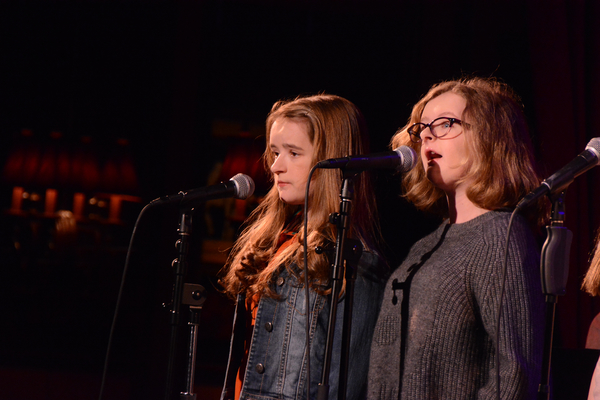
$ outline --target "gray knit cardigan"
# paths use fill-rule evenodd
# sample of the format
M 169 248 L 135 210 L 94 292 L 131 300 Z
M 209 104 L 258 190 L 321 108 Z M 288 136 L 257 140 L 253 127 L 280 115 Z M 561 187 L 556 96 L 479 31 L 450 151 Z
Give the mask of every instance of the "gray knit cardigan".
M 511 213 L 491 211 L 463 224 L 442 224 L 438 229 L 415 244 L 400 267 L 391 275 L 384 289 L 384 297 L 372 343 L 368 382 L 368 399 L 496 399 L 496 324 L 507 229 Z M 502 318 L 500 324 L 500 379 L 502 399 L 535 399 L 540 382 L 545 320 L 545 305 L 541 290 L 538 246 L 524 219 L 517 215 L 513 224 L 509 245 L 506 286 L 502 304 Z

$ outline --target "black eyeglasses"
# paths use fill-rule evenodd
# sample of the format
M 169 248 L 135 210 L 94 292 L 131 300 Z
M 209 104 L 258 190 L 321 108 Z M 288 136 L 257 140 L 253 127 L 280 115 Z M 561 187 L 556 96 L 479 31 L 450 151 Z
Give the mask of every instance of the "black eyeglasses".
M 445 117 L 441 117 L 434 120 L 428 124 L 422 123 L 416 123 L 410 126 L 407 131 L 410 135 L 411 140 L 416 143 L 420 143 L 422 141 L 421 137 L 421 133 L 427 128 L 429 128 L 432 135 L 439 139 L 444 137 L 448 135 L 452 130 L 454 124 L 462 125 L 464 123 L 462 121 L 456 118 Z M 457 136 L 463 131 L 457 132 Z

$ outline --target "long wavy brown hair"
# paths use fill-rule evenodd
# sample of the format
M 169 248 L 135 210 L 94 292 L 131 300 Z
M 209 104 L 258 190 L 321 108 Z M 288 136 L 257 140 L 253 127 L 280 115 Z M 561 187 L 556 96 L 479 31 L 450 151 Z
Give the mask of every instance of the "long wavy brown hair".
M 302 207 L 287 204 L 281 200 L 276 187 L 272 187 L 260 204 L 250 215 L 240 236 L 234 245 L 222 273 L 221 284 L 232 298 L 243 292 L 248 297 L 258 294 L 269 297 L 277 297 L 270 286 L 274 275 L 283 267 L 303 278 L 303 245 L 304 227 L 300 226 L 292 244 L 276 254 L 280 236 L 289 223 Z M 334 95 L 321 94 L 275 103 L 266 120 L 266 137 L 267 147 L 263 156 L 266 169 L 272 175 L 269 168 L 276 158 L 269 146 L 271 127 L 276 120 L 291 119 L 306 124 L 310 140 L 315 150 L 312 165 L 322 160 L 366 153 L 369 149 L 365 122 L 358 108 L 348 100 Z M 312 177 L 309 201 L 308 230 L 308 253 L 307 262 L 311 287 L 322 287 L 329 279 L 330 265 L 326 257 L 315 253 L 315 247 L 335 243 L 336 229 L 329 221 L 330 213 L 339 211 L 342 176 L 339 169 L 317 169 Z M 373 249 L 378 233 L 376 206 L 368 173 L 362 173 L 354 178 L 354 194 L 351 211 L 349 235 L 361 241 L 366 250 Z
M 426 178 L 426 173 L 421 160 L 419 143 L 412 142 L 406 129 L 416 122 L 421 122 L 421 117 L 426 104 L 433 99 L 447 92 L 452 92 L 466 99 L 466 106 L 462 118 L 469 123 L 463 125 L 469 159 L 463 181 L 471 179 L 473 183 L 467 190 L 467 196 L 475 204 L 483 209 L 494 210 L 513 207 L 527 194 L 541 183 L 534 159 L 531 140 L 521 101 L 517 94 L 506 84 L 493 78 L 470 77 L 458 80 L 448 81 L 434 85 L 422 99 L 414 106 L 407 125 L 399 129 L 390 142 L 393 149 L 403 144 L 413 147 L 419 156 L 418 165 L 403 177 L 406 198 L 423 211 L 434 211 L 446 217 L 448 212 L 445 193 Z M 536 225 L 541 225 L 547 220 L 548 210 L 548 201 L 544 198 L 526 210 L 528 219 Z
M 593 296 L 597 296 L 600 295 L 600 231 L 599 231 L 595 247 L 591 261 L 590 266 L 584 277 L 582 284 L 582 289 Z

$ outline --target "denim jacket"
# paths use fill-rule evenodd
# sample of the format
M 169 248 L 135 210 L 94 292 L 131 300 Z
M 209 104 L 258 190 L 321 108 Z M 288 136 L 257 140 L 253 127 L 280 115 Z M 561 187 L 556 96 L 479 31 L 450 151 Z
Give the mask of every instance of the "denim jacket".
M 280 400 L 307 399 L 306 388 L 307 361 L 305 354 L 306 331 L 305 290 L 295 275 L 283 267 L 272 285 L 280 299 L 264 298 L 259 301 L 248 357 L 248 361 L 240 399 Z M 383 286 L 387 275 L 387 269 L 379 256 L 365 251 L 359 260 L 354 296 L 347 385 L 347 400 L 364 398 L 372 334 L 380 305 Z M 310 328 L 311 343 L 310 350 L 310 399 L 316 399 L 318 386 L 321 381 L 324 363 L 330 305 L 328 297 L 310 290 L 311 323 Z M 234 399 L 235 381 L 243 355 L 246 324 L 245 296 L 239 295 L 235 312 L 228 365 L 221 400 Z M 345 300 L 343 296 L 338 304 L 329 379 L 329 399 L 336 400 L 339 380 L 344 308 Z

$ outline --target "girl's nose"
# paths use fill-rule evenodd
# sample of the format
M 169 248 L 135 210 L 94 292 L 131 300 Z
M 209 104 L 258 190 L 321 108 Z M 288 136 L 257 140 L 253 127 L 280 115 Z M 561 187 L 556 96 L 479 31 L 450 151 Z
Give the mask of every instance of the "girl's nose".
M 422 141 L 424 142 L 427 140 L 429 141 L 434 139 L 436 137 L 431 133 L 431 129 L 432 128 L 428 127 L 422 131 L 420 135 Z
M 270 168 L 271 172 L 275 174 L 280 173 L 284 171 L 285 164 L 281 156 L 280 155 L 275 158 L 275 159 Z

